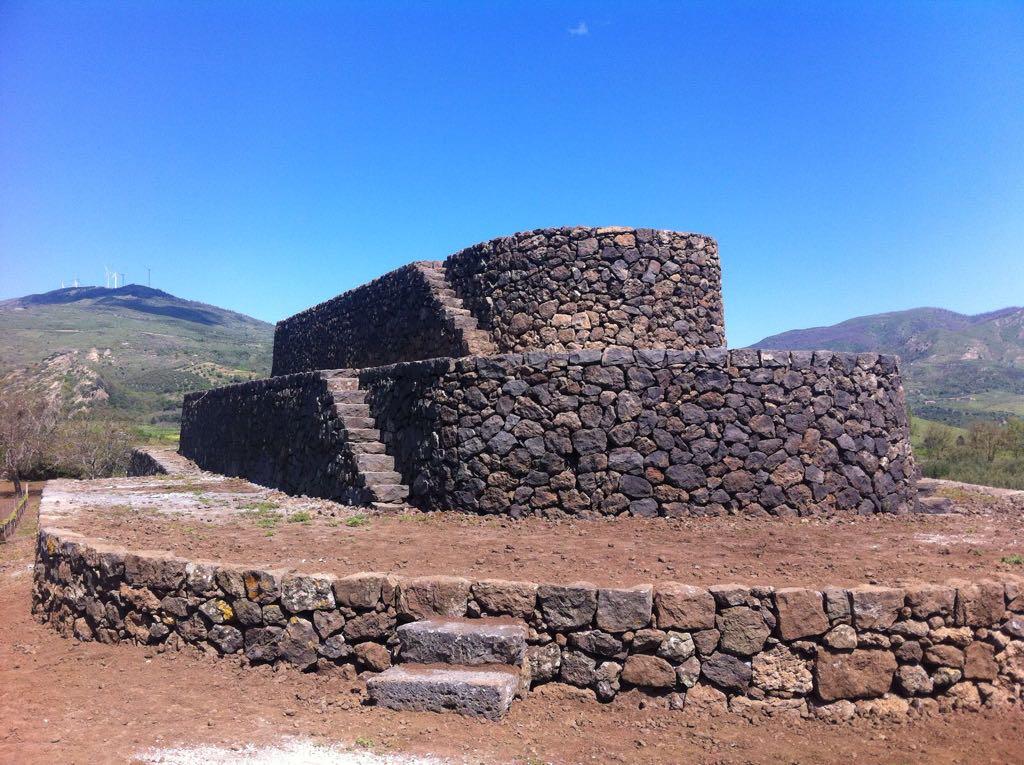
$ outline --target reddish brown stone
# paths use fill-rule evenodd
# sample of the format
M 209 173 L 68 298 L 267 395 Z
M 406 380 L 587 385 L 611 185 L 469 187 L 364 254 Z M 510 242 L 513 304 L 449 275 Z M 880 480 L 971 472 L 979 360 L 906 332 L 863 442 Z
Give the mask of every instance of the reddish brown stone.
M 904 592 L 900 589 L 865 585 L 850 589 L 853 606 L 854 624 L 858 630 L 886 630 L 896 621 L 904 604 Z
M 464 578 L 449 576 L 428 576 L 403 580 L 400 585 L 400 611 L 420 619 L 435 615 L 446 616 L 465 616 L 471 583 Z
M 982 642 L 972 642 L 964 651 L 964 678 L 970 680 L 976 680 L 991 681 L 995 679 L 997 674 L 997 667 L 994 656 L 995 651 L 993 646 Z
M 675 583 L 667 583 L 659 587 L 655 595 L 655 608 L 658 628 L 672 628 L 684 630 L 698 630 L 715 628 L 715 601 L 709 591 L 703 588 Z
M 824 634 L 829 628 L 829 623 L 824 610 L 822 595 L 817 591 L 801 588 L 784 588 L 775 591 L 775 600 L 778 617 L 778 632 L 783 639 L 789 641 Z
M 636 654 L 628 657 L 622 671 L 622 680 L 633 685 L 654 688 L 669 688 L 674 687 L 676 678 L 675 671 L 667 661 L 656 656 Z
M 892 653 L 887 650 L 867 650 L 860 649 L 847 653 L 835 653 L 825 650 L 819 652 L 815 662 L 815 680 L 819 697 L 827 702 L 843 699 L 874 698 L 882 695 L 889 691 L 897 663 Z
M 982 581 L 971 584 L 958 584 L 957 590 L 956 623 L 975 627 L 980 626 L 991 627 L 999 622 L 1005 609 L 1004 588 L 1002 583 L 990 581 Z

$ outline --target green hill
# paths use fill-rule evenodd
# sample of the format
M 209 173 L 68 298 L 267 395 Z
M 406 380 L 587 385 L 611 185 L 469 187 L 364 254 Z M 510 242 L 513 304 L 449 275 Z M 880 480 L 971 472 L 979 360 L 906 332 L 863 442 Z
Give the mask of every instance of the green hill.
M 0 379 L 4 385 L 28 384 L 45 387 L 73 411 L 108 414 L 140 424 L 177 426 L 183 393 L 265 376 L 269 374 L 274 326 L 247 316 L 202 303 L 184 300 L 159 290 L 134 284 L 114 289 L 99 287 L 69 288 L 0 302 Z
M 901 357 L 906 391 L 912 411 L 920 417 L 962 427 L 977 419 L 1003 420 L 1012 415 L 1024 416 L 1024 308 L 1011 307 L 983 314 L 969 316 L 938 308 L 921 308 L 854 318 L 831 326 L 790 331 L 765 338 L 751 347 L 779 349 L 822 349 L 853 352 L 878 351 L 897 354 Z

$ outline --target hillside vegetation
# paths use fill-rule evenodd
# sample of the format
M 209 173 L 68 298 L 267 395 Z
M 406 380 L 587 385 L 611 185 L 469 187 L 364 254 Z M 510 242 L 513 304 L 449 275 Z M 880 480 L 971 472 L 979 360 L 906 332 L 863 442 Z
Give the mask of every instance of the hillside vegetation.
M 244 315 L 205 304 L 184 300 L 159 290 L 135 284 L 114 289 L 98 287 L 71 288 L 0 302 L 0 379 L 4 386 L 43 388 L 72 415 L 117 418 L 145 428 L 152 434 L 177 430 L 183 393 L 261 377 L 269 374 L 274 326 Z

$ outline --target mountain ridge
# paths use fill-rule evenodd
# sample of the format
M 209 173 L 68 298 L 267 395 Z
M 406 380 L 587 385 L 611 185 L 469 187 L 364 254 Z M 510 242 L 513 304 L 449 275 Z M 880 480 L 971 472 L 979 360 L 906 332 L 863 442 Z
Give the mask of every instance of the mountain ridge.
M 269 373 L 274 325 L 237 312 L 181 298 L 155 288 L 132 284 L 116 288 L 92 286 L 66 288 L 0 301 L 0 384 L 40 387 L 61 398 L 72 411 L 87 413 L 103 412 L 140 423 L 167 423 L 170 428 L 180 415 L 180 402 L 184 392 L 252 379 Z
M 769 336 L 749 347 L 780 350 L 815 349 L 856 352 L 875 351 L 897 354 L 901 358 L 908 400 L 915 414 L 956 425 L 964 425 L 975 419 L 1000 419 L 1024 415 L 1024 307 L 1012 306 L 972 315 L 931 306 L 855 317 L 832 325 L 793 330 Z

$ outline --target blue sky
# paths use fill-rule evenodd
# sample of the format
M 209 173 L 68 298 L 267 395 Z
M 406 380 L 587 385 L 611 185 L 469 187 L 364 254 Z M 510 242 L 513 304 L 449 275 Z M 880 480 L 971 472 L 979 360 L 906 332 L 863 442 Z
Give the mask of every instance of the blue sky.
M 932 304 L 972 313 L 1024 302 L 1024 3 L 1008 3 L 437 3 L 57 3 L 0 1 L 0 299 L 54 288 L 77 274 L 83 283 L 102 283 L 105 264 L 142 283 L 150 266 L 154 287 L 275 321 L 414 259 L 438 259 L 478 241 L 520 230 L 566 224 L 650 226 L 709 233 L 721 243 L 729 343 L 740 346 L 785 329 L 825 324 L 868 313 Z

